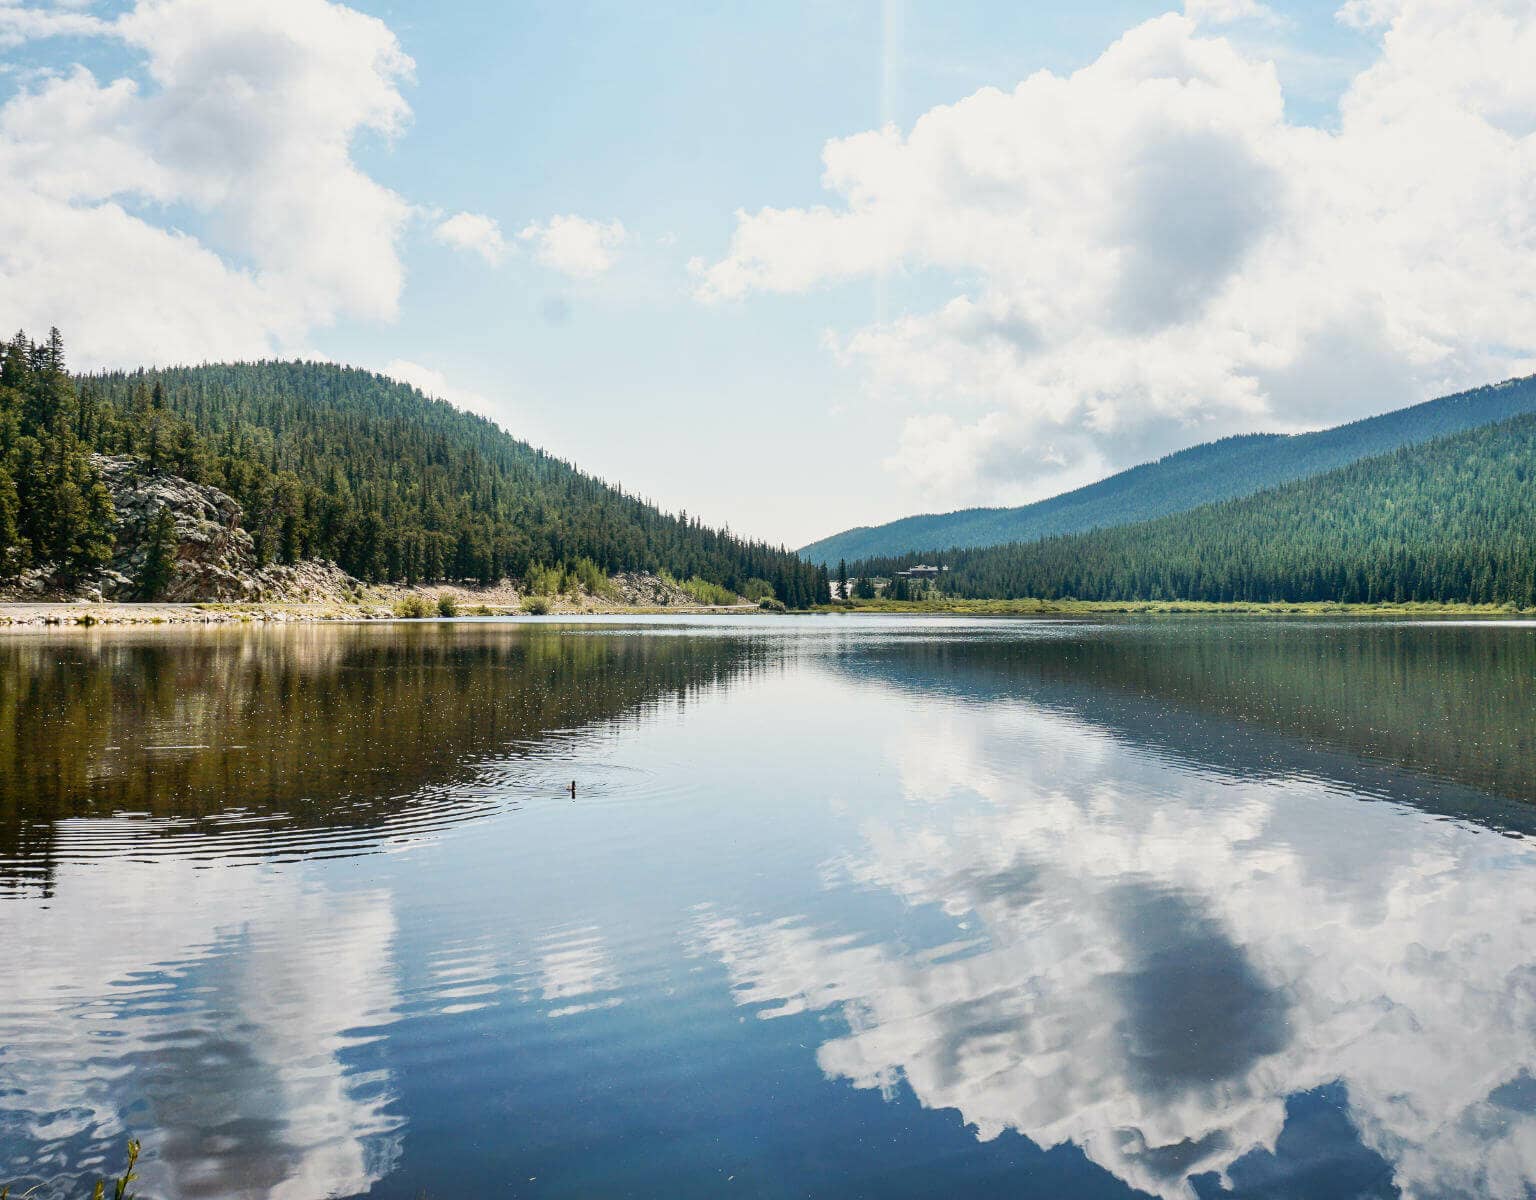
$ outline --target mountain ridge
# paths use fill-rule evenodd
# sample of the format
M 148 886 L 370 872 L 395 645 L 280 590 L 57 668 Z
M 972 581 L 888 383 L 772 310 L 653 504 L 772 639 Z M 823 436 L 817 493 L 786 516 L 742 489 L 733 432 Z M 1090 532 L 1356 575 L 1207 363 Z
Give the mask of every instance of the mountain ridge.
M 1028 505 L 1003 508 L 970 508 L 942 514 L 918 514 L 880 525 L 855 527 L 808 544 L 797 552 L 813 564 L 898 556 L 926 551 L 999 545 L 1131 524 L 1254 493 L 1295 480 L 1308 478 L 1371 456 L 1536 410 L 1536 376 L 1525 376 L 1450 394 L 1329 428 L 1302 434 L 1247 433 L 1198 444 L 1125 470 L 1088 485 Z
M 969 598 L 1130 601 L 1414 603 L 1500 604 L 1531 609 L 1536 601 L 1536 412 L 1528 412 L 1352 462 L 1328 472 L 1142 522 L 989 547 L 956 549 L 943 556 L 950 569 L 937 583 L 944 594 Z M 889 575 L 910 564 L 916 555 L 851 563 L 859 575 Z

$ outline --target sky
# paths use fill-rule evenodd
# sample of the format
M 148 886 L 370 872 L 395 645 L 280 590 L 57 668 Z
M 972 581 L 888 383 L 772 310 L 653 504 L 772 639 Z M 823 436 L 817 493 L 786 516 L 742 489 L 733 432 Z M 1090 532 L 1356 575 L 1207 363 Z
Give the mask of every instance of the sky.
M 1032 501 L 1197 442 L 1244 431 L 1313 429 L 1536 369 L 1536 0 L 1339 0 L 1267 5 L 1255 0 L 1089 0 L 1070 6 L 971 0 L 786 0 L 772 5 L 433 0 L 0 0 L 0 327 L 61 328 L 76 369 L 279 356 L 333 359 L 379 370 L 494 418 L 512 432 L 664 506 L 788 546 L 914 512 Z

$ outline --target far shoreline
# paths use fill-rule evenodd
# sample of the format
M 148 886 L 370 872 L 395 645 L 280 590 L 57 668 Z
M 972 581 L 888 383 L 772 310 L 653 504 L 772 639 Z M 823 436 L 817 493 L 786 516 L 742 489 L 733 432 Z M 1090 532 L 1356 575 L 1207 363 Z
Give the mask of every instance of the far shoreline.
M 819 606 L 810 611 L 821 613 L 917 615 L 927 614 L 988 616 L 1155 615 L 1351 616 L 1536 618 L 1536 608 L 1522 609 L 1514 605 L 1425 602 L 1385 602 L 1367 603 L 1324 601 L 1223 602 L 1167 600 L 1134 601 L 1014 599 L 947 599 L 932 601 L 855 600 Z

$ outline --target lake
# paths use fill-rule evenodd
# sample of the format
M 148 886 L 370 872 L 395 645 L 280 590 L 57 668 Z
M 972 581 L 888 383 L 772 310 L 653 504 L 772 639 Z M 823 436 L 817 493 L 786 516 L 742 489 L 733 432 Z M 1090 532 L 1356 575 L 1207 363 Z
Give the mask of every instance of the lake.
M 141 1137 L 144 1197 L 1123 1197 L 1524 1197 L 1536 1187 L 1536 635 L 1532 624 L 1191 617 L 1087 621 L 827 617 L 445 622 L 13 634 L 0 643 L 0 1180 L 78 1198 Z

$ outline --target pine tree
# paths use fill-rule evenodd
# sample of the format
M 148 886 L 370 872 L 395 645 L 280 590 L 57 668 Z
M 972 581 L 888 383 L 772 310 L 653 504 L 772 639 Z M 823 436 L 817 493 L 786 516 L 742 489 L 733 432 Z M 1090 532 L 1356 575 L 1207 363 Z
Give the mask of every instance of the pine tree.
M 50 374 L 60 376 L 65 375 L 65 360 L 61 333 L 57 327 L 51 327 L 46 345 L 43 359 L 46 371 Z
M 161 597 L 173 578 L 178 544 L 176 535 L 174 518 L 168 508 L 162 506 L 157 510 L 146 530 L 146 557 L 138 582 L 139 599 L 152 600 Z
M 0 462 L 0 578 L 12 576 L 26 565 L 25 547 L 22 542 L 18 525 L 19 500 L 14 482 L 4 465 Z

